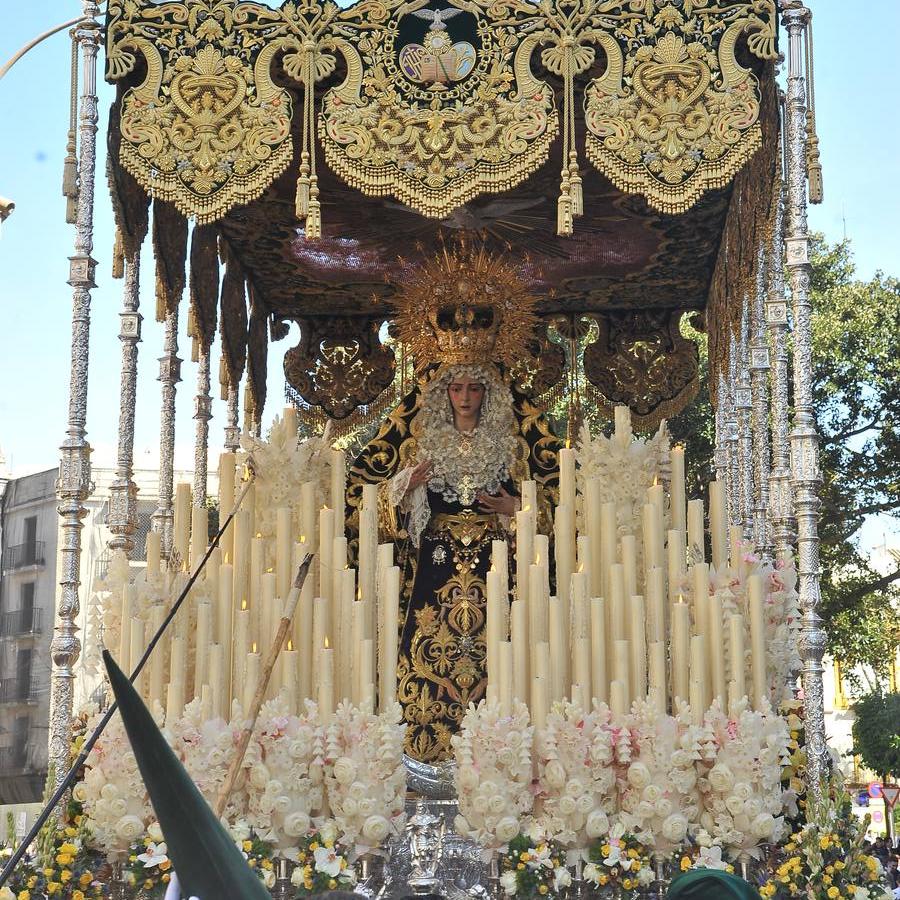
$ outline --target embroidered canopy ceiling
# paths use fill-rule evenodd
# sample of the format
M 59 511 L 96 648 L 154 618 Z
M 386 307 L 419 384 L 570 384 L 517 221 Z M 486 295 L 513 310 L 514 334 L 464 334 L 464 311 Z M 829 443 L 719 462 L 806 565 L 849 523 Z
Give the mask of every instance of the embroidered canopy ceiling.
M 610 402 L 630 401 L 648 415 L 685 397 L 696 376 L 696 351 L 677 336 L 682 312 L 713 308 L 721 331 L 732 317 L 725 302 L 751 278 L 754 255 L 739 246 L 769 215 L 779 117 L 772 72 L 777 30 L 775 0 L 364 0 L 343 9 L 330 2 L 287 2 L 278 7 L 218 0 L 151 3 L 144 0 L 110 0 L 107 24 L 107 77 L 120 86 L 111 132 L 119 227 L 125 241 L 135 237 L 133 193 L 156 198 L 153 217 L 192 217 L 207 242 L 216 234 L 228 268 L 220 299 L 226 380 L 240 374 L 249 347 L 250 368 L 268 329 L 278 338 L 286 321 L 299 321 L 303 336 L 291 359 L 302 397 L 339 417 L 370 401 L 390 380 L 394 361 L 378 339 L 378 326 L 389 316 L 393 277 L 419 244 L 425 254 L 444 234 L 473 229 L 520 259 L 547 316 L 591 314 L 601 327 L 591 354 L 596 384 Z M 665 386 L 614 384 L 614 357 L 644 335 L 658 364 L 680 357 L 683 377 Z M 161 293 L 186 255 L 184 229 L 153 228 L 157 254 L 164 254 Z M 211 340 L 210 318 L 200 290 L 191 305 L 195 339 Z M 340 390 L 327 354 L 342 346 Z M 250 286 L 250 312 L 232 296 L 245 281 Z

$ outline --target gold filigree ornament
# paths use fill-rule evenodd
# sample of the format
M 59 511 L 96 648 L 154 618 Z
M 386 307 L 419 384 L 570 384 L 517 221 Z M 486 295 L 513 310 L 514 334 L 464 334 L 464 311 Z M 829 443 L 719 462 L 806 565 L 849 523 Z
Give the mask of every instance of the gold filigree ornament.
M 520 361 L 523 347 L 532 340 L 537 319 L 534 311 L 536 300 L 527 288 L 518 271 L 504 258 L 460 240 L 456 246 L 444 248 L 413 269 L 401 285 L 394 302 L 398 338 L 412 353 L 417 371 L 420 375 L 432 364 L 448 365 L 498 363 L 509 371 Z
M 604 74 L 590 83 L 585 95 L 586 151 L 589 159 L 623 191 L 642 193 L 653 207 L 667 213 L 680 213 L 692 206 L 706 190 L 727 184 L 760 146 L 759 83 L 754 73 L 738 64 L 734 53 L 738 39 L 746 33 L 748 50 L 766 61 L 776 58 L 776 13 L 774 0 L 726 0 L 710 6 L 706 0 L 692 0 L 676 5 L 666 0 L 647 0 L 648 12 L 643 34 L 634 33 L 621 50 L 621 38 L 629 38 L 624 23 L 618 29 L 619 41 L 604 43 L 608 63 Z

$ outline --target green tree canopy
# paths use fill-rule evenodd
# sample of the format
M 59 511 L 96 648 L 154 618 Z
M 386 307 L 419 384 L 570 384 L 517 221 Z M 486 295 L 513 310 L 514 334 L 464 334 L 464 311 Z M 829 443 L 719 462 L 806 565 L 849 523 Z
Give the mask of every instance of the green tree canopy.
M 897 776 L 900 771 L 900 693 L 886 693 L 876 690 L 864 696 L 853 705 L 855 720 L 852 729 L 854 743 L 853 752 L 859 754 L 866 767 L 885 779 L 890 775 Z

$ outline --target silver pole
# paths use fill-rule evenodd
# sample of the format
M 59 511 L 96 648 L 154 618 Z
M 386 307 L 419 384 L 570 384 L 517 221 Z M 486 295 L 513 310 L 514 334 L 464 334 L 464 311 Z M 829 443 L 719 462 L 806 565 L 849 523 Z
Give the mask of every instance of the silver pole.
M 211 347 L 201 340 L 199 350 L 199 360 L 194 418 L 196 422 L 193 497 L 193 506 L 205 506 L 207 495 L 209 437 L 209 423 L 212 417 L 211 384 L 210 365 Z
M 79 114 L 80 155 L 79 160 L 79 187 L 74 246 L 68 282 L 72 289 L 72 328 L 67 436 L 61 447 L 59 475 L 56 486 L 60 517 L 60 552 L 59 603 L 51 650 L 52 666 L 49 742 L 49 764 L 53 773 L 54 789 L 60 784 L 68 769 L 74 689 L 74 665 L 79 657 L 81 648 L 76 621 L 80 608 L 79 600 L 82 520 L 86 514 L 84 502 L 92 491 L 90 456 L 91 449 L 86 436 L 91 291 L 95 286 L 94 277 L 96 262 L 92 257 L 94 190 L 98 112 L 96 89 L 97 56 L 100 42 L 99 6 L 91 0 L 82 0 L 84 19 L 76 28 L 76 36 L 82 48 L 82 89 Z

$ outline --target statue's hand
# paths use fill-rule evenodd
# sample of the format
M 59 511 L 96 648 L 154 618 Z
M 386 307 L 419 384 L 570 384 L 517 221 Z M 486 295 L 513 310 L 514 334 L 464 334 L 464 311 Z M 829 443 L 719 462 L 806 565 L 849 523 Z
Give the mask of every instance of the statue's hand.
M 430 460 L 424 460 L 413 468 L 408 487 L 409 491 L 413 490 L 423 484 L 427 484 L 433 474 L 433 467 Z
M 511 517 L 520 509 L 520 498 L 510 495 L 502 486 L 498 494 L 492 495 L 482 491 L 477 497 L 481 512 L 494 513 Z

